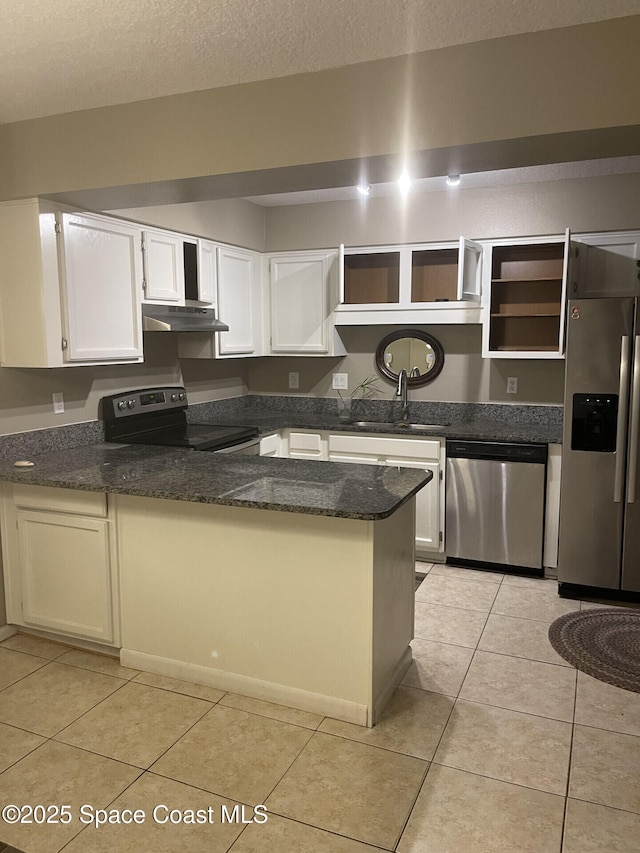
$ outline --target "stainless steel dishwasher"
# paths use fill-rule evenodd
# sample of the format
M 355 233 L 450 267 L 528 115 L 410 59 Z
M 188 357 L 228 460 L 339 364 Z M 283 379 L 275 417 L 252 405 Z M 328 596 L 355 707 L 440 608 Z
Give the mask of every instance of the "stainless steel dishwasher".
M 525 444 L 498 442 L 448 440 L 446 444 L 447 461 L 446 486 L 446 553 L 448 562 L 494 568 L 535 570 L 543 574 L 543 552 L 547 444 Z

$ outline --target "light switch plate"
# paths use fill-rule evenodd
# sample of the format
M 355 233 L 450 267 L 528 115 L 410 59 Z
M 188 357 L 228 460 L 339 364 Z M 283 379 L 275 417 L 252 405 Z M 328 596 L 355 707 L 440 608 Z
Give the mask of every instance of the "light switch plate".
M 348 374 L 344 373 L 332 373 L 332 389 L 337 390 L 348 390 Z

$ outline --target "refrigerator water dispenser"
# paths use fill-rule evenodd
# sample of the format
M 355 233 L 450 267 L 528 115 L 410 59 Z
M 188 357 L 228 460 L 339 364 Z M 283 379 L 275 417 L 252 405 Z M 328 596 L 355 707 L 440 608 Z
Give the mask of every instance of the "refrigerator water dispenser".
M 571 450 L 595 452 L 615 452 L 618 404 L 618 394 L 573 394 L 571 445 Z

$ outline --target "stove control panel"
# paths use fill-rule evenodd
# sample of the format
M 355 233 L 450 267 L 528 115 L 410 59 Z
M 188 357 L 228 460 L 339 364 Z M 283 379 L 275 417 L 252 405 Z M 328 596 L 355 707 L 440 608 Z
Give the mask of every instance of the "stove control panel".
M 164 387 L 125 392 L 102 398 L 103 417 L 104 421 L 111 421 L 125 417 L 147 413 L 183 410 L 187 408 L 188 403 L 184 387 Z

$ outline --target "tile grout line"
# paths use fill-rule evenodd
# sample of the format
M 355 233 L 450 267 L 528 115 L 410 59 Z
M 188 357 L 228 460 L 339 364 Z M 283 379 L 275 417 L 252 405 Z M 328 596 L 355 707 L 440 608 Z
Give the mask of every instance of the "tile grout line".
M 569 801 L 569 797 L 573 759 L 573 751 L 576 727 L 577 696 L 578 688 L 578 671 L 576 668 L 575 673 L 574 700 L 574 705 L 572 719 L 569 759 L 567 769 L 567 779 L 565 789 L 565 798 L 561 831 L 561 836 L 560 853 L 564 850 L 566 835 L 566 829 Z

